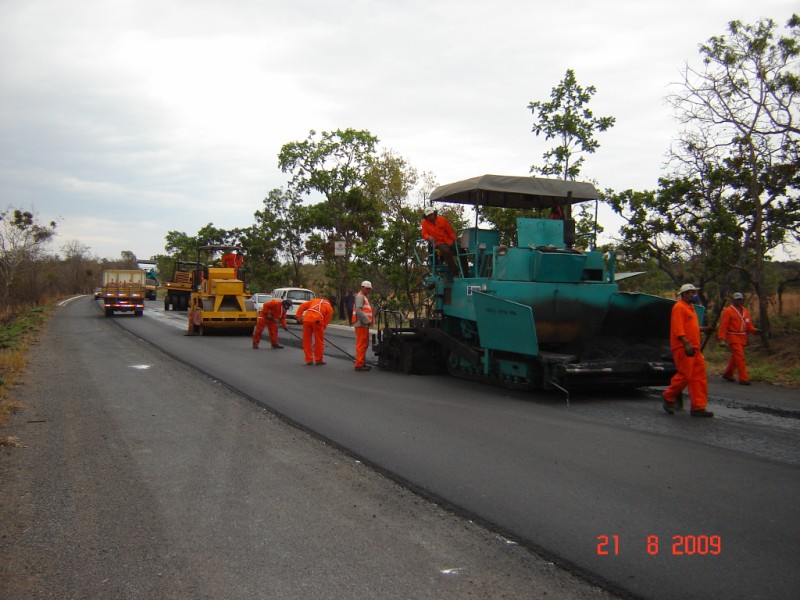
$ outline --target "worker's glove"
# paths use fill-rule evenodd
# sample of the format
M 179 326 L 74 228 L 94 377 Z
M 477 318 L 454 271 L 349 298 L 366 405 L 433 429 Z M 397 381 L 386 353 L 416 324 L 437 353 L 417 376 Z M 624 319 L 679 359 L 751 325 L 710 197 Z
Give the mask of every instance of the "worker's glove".
M 685 353 L 688 357 L 692 357 L 695 356 L 695 350 L 691 345 L 687 344 L 684 348 L 685 349 Z
M 726 342 L 723 338 L 723 340 L 719 340 L 719 346 L 723 348 L 726 347 Z
M 283 328 L 286 331 L 288 331 L 288 326 L 284 325 Z

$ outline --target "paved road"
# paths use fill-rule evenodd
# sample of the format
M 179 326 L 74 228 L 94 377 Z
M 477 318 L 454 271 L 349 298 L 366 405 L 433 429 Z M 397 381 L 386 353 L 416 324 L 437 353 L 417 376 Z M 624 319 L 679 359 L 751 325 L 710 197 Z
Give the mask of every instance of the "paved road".
M 223 337 L 189 338 L 155 332 L 169 315 L 153 313 L 150 320 L 131 323 L 131 329 L 304 427 L 315 432 L 408 485 L 495 528 L 610 589 L 648 598 L 795 598 L 800 590 L 800 509 L 796 500 L 800 495 L 800 396 L 763 386 L 742 387 L 712 382 L 712 408 L 720 417 L 711 421 L 691 419 L 684 413 L 671 418 L 661 411 L 657 392 L 632 394 L 625 397 L 573 398 L 568 406 L 561 396 L 517 393 L 445 377 L 413 377 L 387 372 L 353 373 L 350 359 L 331 360 L 325 368 L 305 367 L 296 348 L 254 357 L 244 341 Z M 601 535 L 619 543 L 619 554 L 597 555 Z M 341 339 L 329 328 L 329 338 L 346 351 L 352 351 L 352 335 L 345 327 Z M 237 368 L 222 367 L 205 357 L 229 354 Z M 265 364 L 268 374 L 261 381 L 247 376 L 255 364 Z
M 72 302 L 57 312 L 38 345 L 32 349 L 28 373 L 14 396 L 25 407 L 1 434 L 17 436 L 25 447 L 0 447 L 0 596 L 3 600 L 66 599 L 162 600 L 233 599 L 332 599 L 551 598 L 608 599 L 612 597 L 556 567 L 526 549 L 426 501 L 319 440 L 305 434 L 194 369 L 179 363 L 116 326 L 126 319 L 104 319 L 88 299 Z M 264 380 L 264 352 L 254 373 Z M 205 340 L 182 338 L 187 344 Z
M 294 339 L 285 351 L 251 350 L 246 339 L 220 336 L 184 338 L 185 315 L 166 314 L 148 307 L 145 318 L 100 320 L 110 328 L 117 324 L 180 360 L 191 365 L 415 489 L 482 522 L 594 582 L 627 596 L 649 598 L 795 598 L 800 588 L 797 565 L 800 549 L 798 497 L 799 420 L 796 394 L 783 397 L 762 385 L 747 389 L 716 386 L 712 407 L 721 417 L 711 421 L 690 419 L 683 413 L 670 418 L 660 411 L 656 393 L 638 393 L 623 397 L 573 398 L 569 406 L 559 396 L 520 394 L 443 377 L 410 377 L 384 372 L 354 373 L 349 358 L 336 351 L 326 367 L 305 367 Z M 350 351 L 346 329 L 340 344 L 329 329 L 332 341 Z

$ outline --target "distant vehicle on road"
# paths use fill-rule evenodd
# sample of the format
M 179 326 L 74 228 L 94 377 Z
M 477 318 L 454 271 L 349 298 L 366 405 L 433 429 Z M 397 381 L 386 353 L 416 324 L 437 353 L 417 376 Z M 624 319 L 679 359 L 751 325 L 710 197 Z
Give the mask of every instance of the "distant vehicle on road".
M 273 299 L 272 295 L 265 293 L 256 293 L 252 295 L 252 299 L 255 309 L 260 312 L 264 304 L 268 302 Z
M 139 270 L 105 269 L 103 273 L 103 279 L 102 298 L 106 317 L 113 317 L 115 312 L 134 312 L 135 316 L 142 316 L 144 310 L 145 292 L 145 271 Z
M 292 307 L 287 310 L 287 317 L 296 320 L 295 314 L 299 306 L 303 303 L 316 297 L 313 291 L 305 288 L 286 287 L 274 289 L 271 293 L 271 297 L 279 299 L 288 299 L 292 301 Z
M 98 299 L 102 297 L 102 287 L 95 288 L 94 295 L 95 299 Z
M 197 261 L 186 261 L 176 260 L 174 266 L 172 277 L 165 282 L 164 306 L 164 310 L 169 311 L 171 306 L 173 311 L 184 311 L 188 309 L 193 289 L 193 286 L 199 285 L 203 271 L 201 263 Z

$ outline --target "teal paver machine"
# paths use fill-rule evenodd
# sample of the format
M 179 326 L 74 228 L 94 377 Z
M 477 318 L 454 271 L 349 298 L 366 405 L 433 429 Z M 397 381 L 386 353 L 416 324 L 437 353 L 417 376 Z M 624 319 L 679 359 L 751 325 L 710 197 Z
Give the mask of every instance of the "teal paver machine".
M 667 385 L 675 370 L 668 344 L 670 312 L 675 301 L 652 295 L 619 291 L 618 281 L 635 274 L 616 273 L 614 253 L 597 251 L 593 234 L 583 243 L 577 239 L 571 210 L 576 203 L 597 201 L 599 194 L 592 184 L 540 178 L 486 175 L 438 187 L 431 193 L 431 202 L 468 204 L 475 210 L 475 226 L 457 231 L 456 256 L 459 272 L 453 274 L 423 239 L 416 242 L 416 260 L 427 269 L 422 283 L 429 295 L 426 315 L 407 322 L 395 313 L 379 311 L 372 347 L 380 367 L 414 373 L 448 372 L 454 375 L 516 388 L 572 390 L 576 389 Z M 517 216 L 515 241 L 502 243 L 500 231 L 478 227 L 482 208 L 497 207 L 541 216 Z

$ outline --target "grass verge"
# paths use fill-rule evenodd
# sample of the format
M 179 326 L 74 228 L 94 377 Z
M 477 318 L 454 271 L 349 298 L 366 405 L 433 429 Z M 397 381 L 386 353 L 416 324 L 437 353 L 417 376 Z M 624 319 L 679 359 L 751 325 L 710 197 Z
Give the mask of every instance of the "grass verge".
M 51 307 L 33 307 L 21 313 L 6 316 L 0 322 L 0 429 L 6 425 L 10 416 L 22 409 L 20 404 L 10 399 L 10 391 L 19 383 L 19 379 L 27 365 L 27 354 L 30 343 L 37 337 L 50 315 Z M 7 445 L 14 446 L 20 444 L 16 438 L 0 434 L 0 446 Z
M 792 331 L 776 333 L 770 341 L 771 353 L 767 353 L 758 336 L 753 336 L 745 351 L 749 379 L 754 382 L 760 382 L 794 388 L 800 388 L 800 333 Z M 708 365 L 708 378 L 719 377 L 727 366 L 730 354 L 726 348 L 721 348 L 714 343 L 713 347 L 704 352 Z

